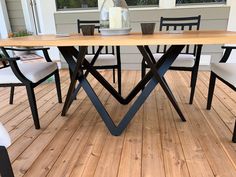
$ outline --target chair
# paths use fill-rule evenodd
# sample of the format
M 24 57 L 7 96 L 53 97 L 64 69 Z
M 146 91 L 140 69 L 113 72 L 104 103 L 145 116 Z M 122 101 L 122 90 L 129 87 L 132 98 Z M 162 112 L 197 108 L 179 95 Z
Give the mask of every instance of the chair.
M 11 101 L 13 104 L 14 86 L 25 86 L 27 93 L 30 106 L 34 123 L 36 129 L 40 129 L 40 126 L 38 114 L 36 102 L 34 91 L 34 88 L 44 81 L 50 77 L 54 75 L 57 90 L 57 94 L 59 103 L 62 103 L 61 91 L 59 73 L 58 68 L 56 63 L 52 62 L 48 54 L 48 48 L 41 48 L 23 49 L 9 48 L 5 48 L 1 47 L 2 52 L 7 57 L 2 60 L 9 62 L 9 67 L 5 67 L 0 70 L 0 87 L 11 87 Z M 44 56 L 47 62 L 39 63 L 23 63 L 19 61 L 20 59 L 19 57 L 11 58 L 7 52 L 8 51 L 16 51 L 14 50 L 21 51 L 29 50 L 32 51 L 43 51 Z
M 223 49 L 226 49 L 222 58 L 220 61 L 220 63 L 212 63 L 211 66 L 211 73 L 210 78 L 208 95 L 207 106 L 207 110 L 210 110 L 211 108 L 214 91 L 215 86 L 216 78 L 218 79 L 231 88 L 235 91 L 236 91 L 236 63 L 226 63 L 229 57 L 232 50 L 235 49 L 236 49 L 236 47 L 230 46 L 224 46 Z M 232 141 L 235 143 L 236 143 L 236 121 L 235 124 Z
M 2 55 L 0 55 L 0 60 L 1 58 L 0 63 L 0 69 L 4 68 L 9 67 L 9 62 L 6 61 L 8 60 L 4 60 Z M 13 104 L 14 89 L 14 86 L 11 86 L 10 95 L 9 104 Z
M 11 164 L 8 153 L 6 148 L 10 146 L 11 142 L 9 135 L 3 126 L 1 122 L 0 123 L 0 176 L 5 177 L 14 177 L 13 171 L 11 165 Z
M 98 47 L 92 46 L 93 47 L 89 48 L 85 57 L 93 66 L 94 63 L 95 69 L 112 69 L 113 71 L 113 83 L 115 83 L 115 70 L 117 69 L 118 90 L 118 91 L 121 95 L 121 66 L 120 51 L 120 47 L 118 46 L 116 47 L 116 51 L 115 53 L 115 48 L 114 46 L 108 47 L 109 46 L 104 46 L 104 48 L 100 53 L 100 54 L 97 59 L 96 57 L 94 60 L 94 57 L 96 53 L 99 49 Z M 99 21 L 95 20 L 79 20 L 78 18 L 77 23 L 78 29 L 78 33 L 82 32 L 81 31 L 81 25 L 91 24 L 95 24 L 95 29 L 97 29 L 99 33 L 99 30 L 100 26 Z
M 190 83 L 191 89 L 190 99 L 189 103 L 192 104 L 194 95 L 197 78 L 200 57 L 196 57 L 197 55 L 197 46 L 195 45 L 193 46 L 187 45 L 183 52 L 176 58 L 176 59 L 170 68 L 171 70 L 190 71 L 191 71 L 191 85 Z M 160 22 L 160 31 L 177 31 L 173 33 L 178 33 L 179 31 L 188 30 L 199 30 L 200 26 L 201 15 L 197 16 L 191 17 L 167 18 L 161 17 Z M 157 48 L 156 53 L 153 54 L 155 61 L 159 61 L 163 54 L 167 51 L 168 47 L 167 45 L 161 46 L 158 45 Z M 141 68 L 142 74 L 142 78 L 143 78 L 146 72 L 146 68 L 148 68 L 148 67 L 143 58 Z

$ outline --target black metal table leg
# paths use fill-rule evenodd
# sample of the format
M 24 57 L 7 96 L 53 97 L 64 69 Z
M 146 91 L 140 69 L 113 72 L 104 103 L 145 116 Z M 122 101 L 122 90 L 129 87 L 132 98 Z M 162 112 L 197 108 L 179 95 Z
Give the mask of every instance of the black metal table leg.
M 177 103 L 170 89 L 167 84 L 163 78 L 164 75 L 177 57 L 184 47 L 184 45 L 177 46 L 171 46 L 165 54 L 161 58 L 156 64 L 152 59 L 148 46 L 138 46 L 142 54 L 146 59 L 147 62 L 151 65 L 151 69 L 145 76 L 130 93 L 125 99 L 105 80 L 101 74 L 97 72 L 89 62 L 84 58 L 87 47 L 80 47 L 80 53 L 75 48 L 71 47 L 59 47 L 59 49 L 65 58 L 68 63 L 70 68 L 73 73 L 72 80 L 68 92 L 65 104 L 63 110 L 63 115 L 65 114 L 73 100 L 73 94 L 77 94 L 77 92 L 73 91 L 77 80 L 79 81 L 79 86 L 76 88 L 83 88 L 95 107 L 107 127 L 112 135 L 120 135 L 127 126 L 128 124 L 133 118 L 137 111 L 138 111 L 150 94 L 155 88 L 158 83 L 163 87 L 167 95 L 182 119 L 185 120 L 183 115 L 177 104 Z M 143 89 L 141 93 L 134 102 L 119 124 L 115 125 L 110 116 L 94 91 L 92 87 L 91 87 L 82 71 L 82 61 L 88 72 L 92 74 L 121 104 L 127 104 Z M 76 63 L 73 57 L 77 59 Z
M 150 80 L 150 81 L 136 100 L 132 105 L 128 112 L 125 115 L 121 121 L 118 125 L 118 126 L 115 125 L 110 116 L 103 105 L 98 97 L 88 82 L 86 78 L 83 77 L 79 79 L 82 86 L 88 96 L 96 109 L 100 115 L 106 126 L 112 135 L 116 136 L 120 135 L 127 126 L 128 124 L 133 118 L 136 113 L 140 108 L 143 104 L 150 94 L 155 88 L 158 83 L 158 81 L 154 78 Z
M 66 98 L 62 112 L 62 116 L 65 116 L 66 113 L 69 108 L 71 98 L 75 88 L 76 82 L 78 78 L 78 76 L 83 74 L 82 71 L 82 63 L 84 59 L 86 53 L 87 47 L 88 46 L 84 46 L 80 48 L 80 51 L 77 60 L 77 64 L 76 64 L 73 62 L 72 61 L 74 61 L 73 57 L 67 52 L 70 52 L 62 48 L 59 48 L 59 49 L 62 53 L 63 54 L 67 54 L 67 56 L 63 56 L 67 58 L 67 61 L 70 57 L 71 62 L 72 64 L 69 63 L 71 71 L 73 72 L 73 74 L 71 78 L 71 82 L 68 90 Z
M 164 91 L 174 107 L 177 112 L 182 120 L 182 121 L 186 121 L 182 112 L 178 105 L 178 104 L 174 96 L 166 82 L 163 80 L 162 76 L 159 75 L 158 69 L 156 69 L 155 65 L 156 63 L 151 56 L 153 55 L 149 53 L 151 52 L 150 51 L 148 47 L 149 46 L 138 46 L 138 48 L 142 54 L 144 58 L 144 60 L 148 63 L 146 64 L 150 67 L 153 74 L 156 79 L 160 84 Z M 176 58 L 180 52 L 181 52 L 184 47 L 184 45 L 181 46 L 176 46 L 176 49 L 179 49 L 179 53 L 172 54 L 174 55 L 172 56 L 177 55 Z M 165 63 L 159 68 L 160 69 L 165 66 Z M 175 61 L 173 59 L 171 64 Z M 170 62 L 171 62 L 171 57 L 170 60 L 169 58 Z M 168 64 L 166 64 L 167 66 L 168 68 Z M 170 68 L 170 65 L 169 66 Z

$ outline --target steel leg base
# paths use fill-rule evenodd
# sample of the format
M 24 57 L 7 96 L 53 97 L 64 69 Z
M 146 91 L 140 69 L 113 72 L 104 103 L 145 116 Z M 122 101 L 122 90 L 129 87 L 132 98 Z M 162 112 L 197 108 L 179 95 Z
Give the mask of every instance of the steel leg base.
M 176 110 L 182 120 L 185 121 L 185 119 L 175 99 L 173 94 L 170 89 L 163 77 L 184 47 L 184 45 L 178 45 L 174 46 L 171 46 L 168 51 L 164 54 L 158 62 L 155 62 L 148 46 L 138 46 L 138 48 L 151 69 L 137 85 L 130 93 L 126 98 L 123 98 L 103 77 L 100 73 L 96 71 L 90 63 L 84 58 L 87 47 L 80 47 L 80 53 L 73 47 L 59 47 L 60 51 L 68 63 L 71 71 L 74 73 L 71 79 L 71 83 L 68 91 L 67 96 L 62 113 L 62 115 L 65 115 L 74 99 L 81 87 L 83 88 L 95 107 L 111 134 L 116 136 L 120 135 L 127 126 L 134 116 L 157 85 L 159 83 L 164 90 L 166 94 Z M 84 75 L 82 71 L 82 63 L 87 68 L 87 72 L 91 73 L 113 96 L 118 101 L 122 104 L 126 104 L 130 103 L 137 94 L 142 91 L 123 118 L 118 125 L 115 125 L 110 116 L 96 94 L 91 86 L 88 82 L 86 78 L 86 74 Z M 78 85 L 75 89 L 76 82 L 79 81 Z M 73 59 L 76 58 L 77 62 Z

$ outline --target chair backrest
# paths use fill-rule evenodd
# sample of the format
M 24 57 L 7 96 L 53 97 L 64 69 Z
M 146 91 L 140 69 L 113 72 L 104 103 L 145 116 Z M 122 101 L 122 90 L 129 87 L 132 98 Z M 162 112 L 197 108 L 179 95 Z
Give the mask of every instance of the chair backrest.
M 95 30 L 97 30 L 97 32 L 101 32 L 99 30 L 100 26 L 100 22 L 97 20 L 80 20 L 78 19 L 77 21 L 78 33 L 81 33 L 81 25 L 88 25 L 90 24 L 95 25 Z M 115 46 L 104 46 L 103 51 L 102 49 L 101 54 L 113 54 L 113 56 L 115 52 L 114 47 Z M 93 46 L 90 48 L 88 48 L 87 54 L 95 54 L 98 48 L 98 46 Z
M 201 15 L 197 15 L 199 16 L 187 17 L 169 18 L 161 17 L 160 22 L 160 31 L 184 31 L 195 30 L 199 30 L 200 26 Z M 185 49 L 182 53 L 191 54 L 195 55 L 196 53 L 196 45 L 191 46 L 187 45 Z M 157 52 L 164 52 L 164 54 L 167 50 L 167 46 L 165 44 L 162 48 L 159 46 L 157 46 Z

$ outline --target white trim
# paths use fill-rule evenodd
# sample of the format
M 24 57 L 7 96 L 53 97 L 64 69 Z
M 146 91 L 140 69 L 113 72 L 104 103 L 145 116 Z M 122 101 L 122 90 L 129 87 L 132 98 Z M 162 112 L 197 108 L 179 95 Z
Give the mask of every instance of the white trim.
M 8 33 L 11 32 L 10 21 L 9 23 L 9 18 L 6 5 L 5 0 L 0 0 L 0 23 L 1 21 L 0 30 L 0 38 L 8 38 Z
M 30 0 L 21 0 L 22 8 L 25 22 L 26 26 L 26 29 L 29 31 L 34 33 L 35 34 L 36 34 L 36 30 L 35 28 L 33 16 L 31 7 L 30 2 Z
M 229 4 L 230 8 L 230 12 L 229 17 L 228 26 L 227 30 L 232 31 L 236 31 L 236 19 L 235 17 L 236 13 L 235 15 L 236 9 L 236 1 L 234 0 L 228 0 L 227 3 L 228 6 Z M 227 62 L 232 63 L 236 63 L 236 50 L 233 50 Z M 232 45 L 235 46 L 236 46 L 236 44 Z
M 40 29 L 42 34 L 56 34 L 56 26 L 55 22 L 54 15 L 56 11 L 56 1 L 54 0 L 35 0 L 36 4 L 37 11 L 38 13 L 38 17 Z M 52 59 L 57 61 L 60 59 L 60 55 L 58 50 L 57 47 L 50 47 L 49 54 Z M 60 67 L 61 67 L 60 63 L 59 66 Z

